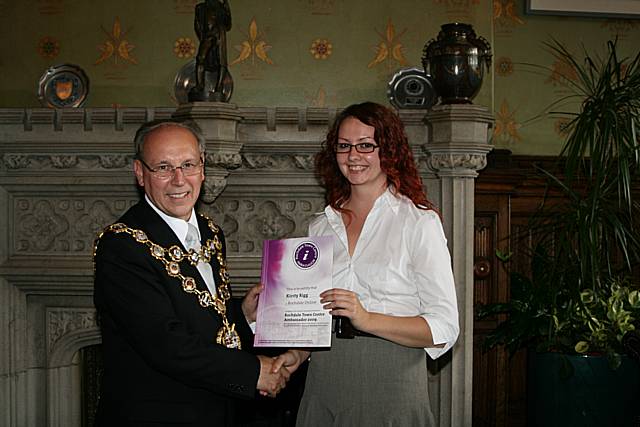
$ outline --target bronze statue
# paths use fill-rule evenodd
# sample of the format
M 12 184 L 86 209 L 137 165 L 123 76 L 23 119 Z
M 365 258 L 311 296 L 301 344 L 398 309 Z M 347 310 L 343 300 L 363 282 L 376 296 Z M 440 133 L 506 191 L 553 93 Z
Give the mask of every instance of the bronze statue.
M 228 0 L 207 0 L 196 5 L 194 24 L 195 31 L 200 42 L 196 59 L 196 85 L 189 91 L 188 98 L 190 102 L 199 101 L 229 101 L 233 87 L 233 82 L 228 69 L 226 38 L 226 32 L 231 29 L 231 15 Z

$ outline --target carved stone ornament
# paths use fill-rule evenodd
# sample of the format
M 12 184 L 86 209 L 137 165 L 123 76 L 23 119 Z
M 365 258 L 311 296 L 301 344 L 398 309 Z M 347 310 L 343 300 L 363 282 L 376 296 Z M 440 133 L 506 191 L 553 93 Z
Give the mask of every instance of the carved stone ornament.
M 207 175 L 203 184 L 203 188 L 201 192 L 200 200 L 207 204 L 210 204 L 214 202 L 226 187 L 227 182 L 226 178 L 222 177 L 214 176 Z
M 16 253 L 25 254 L 39 254 L 45 251 L 60 254 L 69 254 L 88 253 L 91 249 L 93 241 L 99 231 L 109 224 L 114 222 L 126 209 L 137 202 L 137 197 L 125 198 L 97 198 L 80 200 L 73 198 L 46 199 L 21 197 L 15 200 L 13 221 L 16 229 L 13 246 Z
M 446 169 L 469 169 L 474 171 L 481 170 L 486 166 L 486 154 L 476 154 L 470 153 L 462 154 L 456 154 L 444 153 L 442 154 L 431 154 L 427 159 L 430 168 L 439 171 Z
M 75 169 L 90 170 L 98 168 L 107 169 L 120 169 L 129 168 L 132 162 L 133 155 L 115 154 L 93 155 L 94 154 L 64 155 L 17 154 L 8 153 L 2 156 L 2 164 L 9 170 L 29 169 L 34 170 L 62 170 Z
M 32 211 L 16 219 L 16 227 L 19 233 L 23 238 L 28 247 L 37 251 L 41 251 L 53 249 L 56 238 L 65 232 L 69 229 L 69 223 L 65 217 L 56 213 L 51 202 L 46 200 L 37 201 Z M 25 249 L 23 244 L 20 249 Z
M 127 167 L 131 164 L 132 160 L 132 156 L 128 155 L 99 155 L 99 162 L 100 166 L 106 169 L 117 169 Z
M 242 158 L 240 154 L 234 153 L 212 153 L 206 155 L 205 162 L 207 166 L 212 167 L 217 167 L 226 169 L 231 170 L 239 168 L 242 164 Z
M 288 235 L 294 231 L 296 226 L 295 222 L 287 215 L 283 215 L 280 208 L 274 203 L 269 201 L 262 204 L 256 212 L 256 215 L 251 216 L 248 220 L 247 227 L 251 236 L 259 237 L 261 239 L 278 239 Z
M 8 169 L 23 169 L 28 167 L 30 163 L 30 158 L 28 155 L 18 154 L 5 154 L 3 157 L 3 162 L 4 166 Z
M 292 170 L 312 170 L 314 166 L 314 155 L 285 154 L 283 155 L 279 154 L 267 155 L 245 154 L 243 157 L 243 167 L 250 169 Z
M 58 341 L 68 334 L 76 331 L 92 329 L 97 327 L 96 317 L 96 313 L 95 309 L 89 308 L 47 308 L 47 345 L 50 351 Z

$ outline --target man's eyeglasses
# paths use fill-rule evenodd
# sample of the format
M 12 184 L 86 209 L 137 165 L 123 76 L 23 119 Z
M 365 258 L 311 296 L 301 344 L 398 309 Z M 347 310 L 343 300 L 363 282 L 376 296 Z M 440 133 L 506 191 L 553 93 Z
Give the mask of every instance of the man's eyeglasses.
M 349 153 L 353 147 L 359 153 L 372 153 L 375 149 L 379 147 L 378 145 L 371 143 L 366 142 L 364 143 L 353 144 L 345 143 L 337 143 L 335 146 L 335 153 Z
M 185 161 L 182 165 L 178 166 L 174 166 L 167 164 L 161 164 L 154 168 L 150 167 L 144 160 L 138 159 L 152 174 L 155 177 L 162 179 L 167 179 L 173 177 L 175 174 L 177 169 L 181 169 L 182 173 L 186 176 L 190 176 L 199 174 L 202 170 L 203 164 L 202 159 L 197 163 L 190 161 Z

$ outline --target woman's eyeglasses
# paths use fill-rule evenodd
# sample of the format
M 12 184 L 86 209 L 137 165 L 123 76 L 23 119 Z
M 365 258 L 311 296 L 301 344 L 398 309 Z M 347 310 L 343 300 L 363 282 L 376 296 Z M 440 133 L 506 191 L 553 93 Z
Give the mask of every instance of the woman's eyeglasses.
M 378 145 L 371 143 L 366 142 L 364 143 L 353 144 L 345 143 L 337 143 L 334 149 L 336 153 L 349 153 L 353 147 L 359 153 L 372 153 L 375 149 L 379 147 Z

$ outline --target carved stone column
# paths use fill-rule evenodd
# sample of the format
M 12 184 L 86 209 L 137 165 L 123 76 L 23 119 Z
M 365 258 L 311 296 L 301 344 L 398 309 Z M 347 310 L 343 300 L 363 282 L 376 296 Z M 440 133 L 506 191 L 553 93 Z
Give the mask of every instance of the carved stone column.
M 493 117 L 485 107 L 474 105 L 444 105 L 434 107 L 425 117 L 429 130 L 428 143 L 423 146 L 427 154 L 427 164 L 438 177 L 441 198 L 439 202 L 452 259 L 457 293 L 461 332 L 452 354 L 452 361 L 440 371 L 433 388 L 439 396 L 438 402 L 439 426 L 472 426 L 473 311 L 473 236 L 474 214 L 474 181 L 478 171 L 486 167 L 486 155 L 493 148 L 488 143 L 490 129 L 493 123 Z
M 213 203 L 226 186 L 228 176 L 231 170 L 236 169 L 241 166 L 241 157 L 240 152 L 242 144 L 237 137 L 238 124 L 242 119 L 242 115 L 235 104 L 219 102 L 196 102 L 180 105 L 172 116 L 176 118 L 193 120 L 201 127 L 207 142 L 207 152 L 205 161 L 206 167 L 206 176 L 200 200 L 208 204 Z

